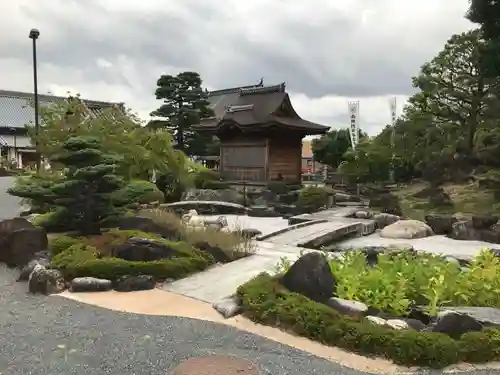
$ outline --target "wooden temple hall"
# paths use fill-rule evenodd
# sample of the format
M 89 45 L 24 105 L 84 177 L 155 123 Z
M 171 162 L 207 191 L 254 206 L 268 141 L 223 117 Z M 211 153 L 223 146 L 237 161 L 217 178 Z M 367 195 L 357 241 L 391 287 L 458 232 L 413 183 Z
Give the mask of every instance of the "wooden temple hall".
M 284 181 L 293 183 L 301 181 L 302 155 L 302 139 L 307 135 L 317 135 L 324 134 L 329 130 L 328 126 L 313 123 L 301 118 L 294 109 L 284 83 L 272 86 L 265 86 L 261 83 L 256 85 L 213 91 L 209 93 L 209 99 L 215 117 L 203 119 L 195 130 L 217 135 L 220 140 L 220 153 L 219 170 L 223 178 L 228 181 L 261 184 L 271 181 Z

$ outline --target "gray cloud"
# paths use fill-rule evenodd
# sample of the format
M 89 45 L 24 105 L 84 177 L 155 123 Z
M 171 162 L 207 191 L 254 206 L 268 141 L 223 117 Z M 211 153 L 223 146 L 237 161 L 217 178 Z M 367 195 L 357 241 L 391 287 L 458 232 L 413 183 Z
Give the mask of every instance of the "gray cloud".
M 186 69 L 198 71 L 209 88 L 221 88 L 257 82 L 262 75 L 268 83 L 286 81 L 291 91 L 313 99 L 328 96 L 367 98 L 388 95 L 409 95 L 413 93 L 410 77 L 418 72 L 419 66 L 436 54 L 450 35 L 469 27 L 463 16 L 468 4 L 467 0 L 443 1 L 426 0 L 416 3 L 402 3 L 395 0 L 354 0 L 344 6 L 325 0 L 318 0 L 312 5 L 293 0 L 255 1 L 250 4 L 226 0 L 211 2 L 200 0 L 143 1 L 83 0 L 19 0 L 20 5 L 15 9 L 10 1 L 0 4 L 0 59 L 16 60 L 30 65 L 31 55 L 27 34 L 30 27 L 38 27 L 42 33 L 39 42 L 39 58 L 41 69 L 60 70 L 61 74 L 44 75 L 53 85 L 107 85 L 128 90 L 131 97 L 135 92 L 141 107 L 152 101 L 141 98 L 153 92 L 158 74 L 176 72 Z M 113 66 L 108 68 L 98 67 L 98 60 L 108 60 Z M 333 123 L 337 121 L 332 113 L 328 121 Z M 133 65 L 128 71 L 123 61 Z

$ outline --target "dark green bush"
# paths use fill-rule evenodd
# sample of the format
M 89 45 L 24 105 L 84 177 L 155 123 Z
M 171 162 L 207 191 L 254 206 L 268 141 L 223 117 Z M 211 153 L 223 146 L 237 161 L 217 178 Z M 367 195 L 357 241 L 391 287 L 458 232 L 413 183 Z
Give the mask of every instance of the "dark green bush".
M 500 360 L 500 331 L 492 329 L 462 335 L 460 339 L 456 340 L 442 333 L 420 332 L 409 330 L 395 330 L 391 328 L 376 325 L 365 319 L 359 320 L 341 315 L 325 305 L 312 301 L 301 295 L 287 291 L 273 278 L 267 274 L 262 274 L 238 288 L 238 294 L 242 301 L 244 315 L 256 322 L 282 328 L 323 343 L 366 355 L 374 355 L 387 358 L 401 365 L 440 368 L 463 361 L 474 363 Z
M 328 190 L 322 187 L 311 186 L 303 188 L 300 192 L 299 197 L 299 203 L 303 206 L 310 207 L 314 209 L 318 209 L 326 205 L 328 200 Z
M 132 180 L 123 188 L 113 193 L 113 201 L 121 205 L 138 203 L 139 204 L 148 204 L 154 202 L 158 202 L 163 203 L 164 199 L 164 194 L 157 188 L 156 184 L 149 181 L 141 180 Z
M 111 257 L 98 258 L 98 253 L 96 248 L 85 244 L 77 244 L 73 245 L 56 255 L 52 260 L 52 265 L 61 270 L 66 278 L 84 277 L 86 276 L 113 280 L 121 276 L 128 275 L 137 275 L 144 274 L 151 275 L 159 279 L 171 278 L 175 279 L 183 277 L 194 272 L 200 271 L 214 263 L 214 259 L 208 254 L 195 249 L 191 245 L 181 242 L 172 242 L 168 244 L 185 255 L 176 258 L 147 262 L 133 262 Z
M 35 217 L 33 221 L 33 225 L 43 228 L 50 233 L 60 233 L 68 231 L 76 230 L 76 225 L 72 217 L 70 217 L 66 211 L 60 209 L 56 209 L 55 211 L 46 212 Z

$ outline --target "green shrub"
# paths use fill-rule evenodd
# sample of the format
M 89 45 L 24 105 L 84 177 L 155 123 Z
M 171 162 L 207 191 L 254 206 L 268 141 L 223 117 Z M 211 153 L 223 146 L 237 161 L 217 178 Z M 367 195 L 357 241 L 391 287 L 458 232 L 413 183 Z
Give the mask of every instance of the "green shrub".
M 500 261 L 490 250 L 486 249 L 473 259 L 467 271 L 463 272 L 458 264 L 436 255 L 423 253 L 403 252 L 396 254 L 385 254 L 379 255 L 377 265 L 372 267 L 367 264 L 365 255 L 360 251 L 347 252 L 342 259 L 330 259 L 330 266 L 337 280 L 337 295 L 344 299 L 360 301 L 368 305 L 398 316 L 404 315 L 408 312 L 411 305 L 421 305 L 426 306 L 427 314 L 435 316 L 442 305 L 463 306 L 483 306 L 496 307 L 500 306 Z
M 173 278 L 175 279 L 183 277 L 191 273 L 203 270 L 213 263 L 214 259 L 208 254 L 200 251 L 194 248 L 190 245 L 182 242 L 170 242 L 169 245 L 179 252 L 180 256 L 175 258 L 148 262 L 142 262 L 128 261 L 121 259 L 110 257 L 99 258 L 98 250 L 94 247 L 84 244 L 77 244 L 73 245 L 56 255 L 52 260 L 52 265 L 60 270 L 67 279 L 78 277 L 94 277 L 114 280 L 120 276 L 129 275 L 137 275 L 144 274 L 151 275 L 159 279 Z
M 49 249 L 52 255 L 53 256 L 54 256 L 74 245 L 82 244 L 83 243 L 82 239 L 77 237 L 63 236 L 59 236 L 49 239 Z
M 141 180 L 132 180 L 123 188 L 117 191 L 113 194 L 113 198 L 114 202 L 123 205 L 127 204 L 127 205 L 136 203 L 139 204 L 149 204 L 154 202 L 158 202 L 163 203 L 164 199 L 164 194 L 157 188 L 156 184 L 149 181 Z
M 411 330 L 398 330 L 374 324 L 363 318 L 359 320 L 341 315 L 328 306 L 312 301 L 301 295 L 287 291 L 273 278 L 267 274 L 262 274 L 238 288 L 238 294 L 242 301 L 244 315 L 256 322 L 282 328 L 323 343 L 362 354 L 381 356 L 391 360 L 400 365 L 440 368 L 466 360 L 472 363 L 500 360 L 500 331 L 491 329 L 467 334 L 456 340 L 442 333 L 426 332 L 419 332 Z
M 328 200 L 328 190 L 322 187 L 311 186 L 303 188 L 300 192 L 299 197 L 299 203 L 303 206 L 310 207 L 314 209 L 318 209 L 326 205 Z

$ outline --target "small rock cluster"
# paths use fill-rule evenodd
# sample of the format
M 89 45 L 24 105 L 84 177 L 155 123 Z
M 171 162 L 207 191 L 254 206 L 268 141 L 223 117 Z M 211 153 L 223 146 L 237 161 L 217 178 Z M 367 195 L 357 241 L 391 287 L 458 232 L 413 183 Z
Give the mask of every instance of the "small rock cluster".
M 436 234 L 446 235 L 452 239 L 463 240 L 474 240 L 483 241 L 491 243 L 500 243 L 500 225 L 497 224 L 499 218 L 495 216 L 473 216 L 468 219 L 460 219 L 452 215 L 427 215 L 425 219 L 427 224 L 433 229 Z

